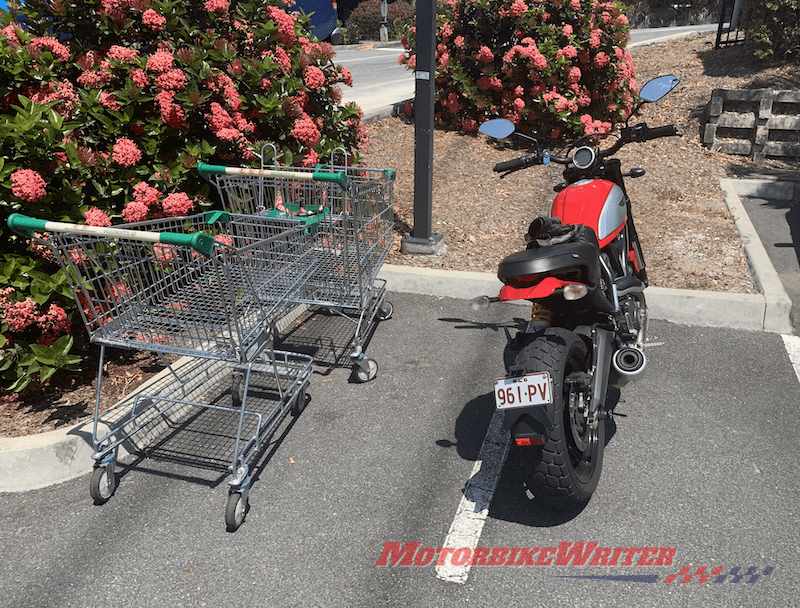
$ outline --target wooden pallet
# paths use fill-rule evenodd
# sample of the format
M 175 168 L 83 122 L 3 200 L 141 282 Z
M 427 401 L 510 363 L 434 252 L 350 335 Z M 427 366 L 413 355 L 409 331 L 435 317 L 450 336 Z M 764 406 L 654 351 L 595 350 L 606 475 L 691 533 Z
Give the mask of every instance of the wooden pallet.
M 800 157 L 800 91 L 775 90 L 767 89 L 737 90 L 715 89 L 712 94 L 703 140 L 705 145 L 713 150 L 731 154 L 750 155 L 756 163 L 763 162 L 766 157 Z

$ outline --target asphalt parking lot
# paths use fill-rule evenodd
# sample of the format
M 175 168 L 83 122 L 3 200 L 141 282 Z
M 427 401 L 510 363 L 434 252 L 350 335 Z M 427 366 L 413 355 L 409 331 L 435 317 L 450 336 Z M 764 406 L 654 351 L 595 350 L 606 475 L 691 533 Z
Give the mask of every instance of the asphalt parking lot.
M 180 458 L 185 433 L 176 432 L 143 457 L 122 467 L 119 489 L 105 506 L 92 505 L 86 476 L 36 491 L 0 494 L 1 525 L 0 606 L 180 606 L 449 606 L 460 604 L 635 606 L 794 606 L 798 592 L 798 487 L 793 475 L 800 464 L 797 446 L 800 385 L 780 334 L 686 326 L 660 321 L 651 322 L 646 379 L 622 389 L 609 430 L 603 475 L 593 501 L 580 513 L 553 513 L 528 497 L 509 461 L 490 470 L 484 441 L 493 416 L 492 380 L 502 374 L 506 335 L 527 315 L 524 306 L 500 305 L 475 313 L 465 300 L 393 293 L 394 317 L 378 325 L 367 350 L 381 365 L 376 379 L 368 384 L 349 383 L 349 369 L 335 363 L 342 350 L 332 341 L 309 339 L 315 330 L 328 337 L 342 334 L 338 318 L 322 316 L 303 326 L 311 333 L 290 338 L 314 345 L 319 364 L 312 380 L 309 405 L 299 418 L 287 420 L 259 458 L 247 519 L 235 535 L 225 531 L 226 474 L 207 459 Z M 495 493 L 478 534 L 452 551 L 440 551 L 479 460 Z M 475 560 L 460 583 L 442 579 L 438 559 L 457 565 L 468 557 Z M 216 449 L 233 430 L 215 417 L 206 424 L 208 450 Z M 485 488 L 471 488 L 472 499 L 486 500 Z

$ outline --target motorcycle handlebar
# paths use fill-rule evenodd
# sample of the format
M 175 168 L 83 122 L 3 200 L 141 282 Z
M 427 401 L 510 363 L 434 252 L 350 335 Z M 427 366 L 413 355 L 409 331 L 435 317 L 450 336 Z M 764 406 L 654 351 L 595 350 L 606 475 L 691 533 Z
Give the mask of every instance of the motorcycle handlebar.
M 680 134 L 678 125 L 672 125 L 667 125 L 650 129 L 648 127 L 646 134 L 646 140 L 650 140 L 665 137 L 681 135 Z
M 609 148 L 598 153 L 601 158 L 612 156 L 625 144 L 635 142 L 639 143 L 663 137 L 681 136 L 678 125 L 666 125 L 649 129 L 645 122 L 633 127 L 626 127 L 615 144 Z M 546 164 L 546 162 L 553 162 L 559 164 L 569 164 L 573 161 L 569 158 L 554 156 L 545 151 L 544 155 L 528 155 L 496 164 L 492 170 L 499 173 L 508 173 L 529 167 L 536 164 Z
M 528 155 L 496 164 L 493 169 L 496 172 L 510 172 L 525 168 L 534 164 L 537 164 L 537 157 L 532 155 Z

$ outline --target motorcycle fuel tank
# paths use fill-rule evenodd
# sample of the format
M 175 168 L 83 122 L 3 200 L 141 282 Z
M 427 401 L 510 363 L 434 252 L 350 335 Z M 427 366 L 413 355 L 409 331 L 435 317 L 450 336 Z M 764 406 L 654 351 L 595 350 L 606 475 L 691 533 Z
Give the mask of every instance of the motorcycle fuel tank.
M 550 208 L 550 215 L 559 218 L 565 224 L 583 224 L 593 228 L 598 236 L 600 248 L 604 247 L 614 239 L 624 227 L 627 217 L 627 207 L 624 192 L 619 186 L 610 181 L 602 179 L 583 179 L 569 185 L 557 195 Z

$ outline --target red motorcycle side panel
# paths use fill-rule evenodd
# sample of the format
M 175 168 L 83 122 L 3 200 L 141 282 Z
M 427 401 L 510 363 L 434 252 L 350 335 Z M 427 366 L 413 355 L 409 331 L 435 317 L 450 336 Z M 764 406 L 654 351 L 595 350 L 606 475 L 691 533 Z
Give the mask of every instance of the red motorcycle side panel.
M 500 291 L 498 298 L 501 301 L 507 301 L 537 299 L 541 299 L 552 295 L 555 290 L 570 284 L 575 284 L 575 281 L 566 281 L 552 277 L 546 277 L 540 282 L 532 287 L 520 288 L 516 288 L 509 285 L 504 285 Z
M 604 247 L 618 235 L 625 225 L 627 218 L 627 208 L 624 193 L 619 186 L 608 180 L 596 179 L 589 179 L 578 181 L 568 186 L 558 194 L 551 206 L 550 215 L 559 218 L 565 224 L 583 224 L 594 229 L 599 241 L 600 248 Z

